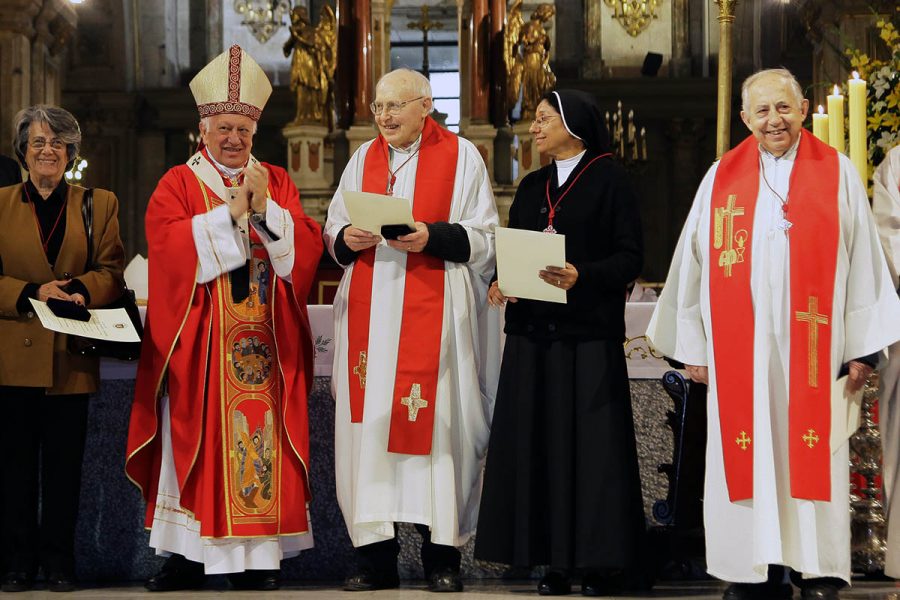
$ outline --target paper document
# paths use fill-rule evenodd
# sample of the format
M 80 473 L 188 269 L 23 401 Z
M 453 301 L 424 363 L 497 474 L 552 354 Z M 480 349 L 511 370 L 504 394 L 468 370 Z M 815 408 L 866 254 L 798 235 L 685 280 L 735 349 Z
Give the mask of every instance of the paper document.
M 380 236 L 382 225 L 396 225 L 405 224 L 416 230 L 415 222 L 412 215 L 410 200 L 387 195 L 353 191 L 342 191 L 343 195 L 352 226 Z
M 565 267 L 565 235 L 498 227 L 495 231 L 498 280 L 500 291 L 506 296 L 561 303 L 567 303 L 566 291 L 547 283 L 539 277 L 539 272 L 549 266 Z
M 45 302 L 29 299 L 44 328 L 54 331 L 88 338 L 119 342 L 139 342 L 140 338 L 124 308 L 112 309 L 90 309 L 91 319 L 87 322 L 57 317 L 47 306 Z
M 833 452 L 849 439 L 858 429 L 860 425 L 861 407 L 863 397 L 864 387 L 850 395 L 845 388 L 849 376 L 845 375 L 832 383 L 832 419 L 830 444 Z

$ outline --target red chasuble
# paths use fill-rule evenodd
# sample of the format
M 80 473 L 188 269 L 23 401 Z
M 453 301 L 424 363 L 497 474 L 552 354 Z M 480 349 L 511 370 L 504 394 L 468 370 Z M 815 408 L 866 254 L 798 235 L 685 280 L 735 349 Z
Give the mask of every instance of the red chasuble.
M 403 308 L 395 383 L 392 398 L 392 411 L 388 451 L 407 454 L 428 455 L 431 451 L 443 323 L 445 267 L 442 259 L 423 253 L 407 253 Z M 427 117 L 422 132 L 412 210 L 414 219 L 421 222 L 449 221 L 458 154 L 458 138 Z M 376 249 L 370 248 L 359 254 L 353 268 L 348 301 L 348 333 L 351 422 L 361 422 L 364 414 L 365 372 L 369 348 L 369 326 L 372 309 L 372 287 Z M 388 185 L 388 146 L 382 135 L 369 146 L 364 163 L 362 191 L 384 194 Z
M 832 372 L 831 355 L 832 309 L 839 238 L 839 163 L 836 151 L 807 133 L 801 137 L 792 171 L 784 217 L 793 224 L 788 231 L 790 251 L 790 310 L 789 458 L 792 497 L 830 502 L 830 470 L 831 388 L 836 374 Z M 726 480 L 731 502 L 753 498 L 754 311 L 750 282 L 751 275 L 754 211 L 759 191 L 760 160 L 757 140 L 751 136 L 721 158 L 713 185 L 710 230 L 710 307 L 716 384 Z
M 146 524 L 151 527 L 156 504 L 161 456 L 158 410 L 158 397 L 168 392 L 173 451 L 182 507 L 200 522 L 203 537 L 249 537 L 308 532 L 306 504 L 309 499 L 307 397 L 312 380 L 312 342 L 305 301 L 322 249 L 319 226 L 303 213 L 296 188 L 284 170 L 269 164 L 269 192 L 276 203 L 290 211 L 294 222 L 295 260 L 289 284 L 272 271 L 263 245 L 251 233 L 250 294 L 243 302 L 232 302 L 229 273 L 203 285 L 196 284 L 198 261 L 190 220 L 222 203 L 186 164 L 173 168 L 162 178 L 147 207 L 146 224 L 149 252 L 150 303 L 130 422 L 126 474 L 140 488 L 147 503 Z

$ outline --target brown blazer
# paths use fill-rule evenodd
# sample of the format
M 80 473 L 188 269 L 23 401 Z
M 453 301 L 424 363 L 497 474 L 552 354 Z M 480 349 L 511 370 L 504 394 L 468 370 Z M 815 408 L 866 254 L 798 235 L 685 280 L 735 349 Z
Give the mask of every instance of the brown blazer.
M 90 295 L 90 309 L 103 306 L 117 299 L 123 291 L 124 249 L 119 233 L 117 197 L 112 193 L 101 189 L 94 190 L 93 228 L 94 268 L 85 272 L 87 253 L 86 235 L 81 212 L 84 189 L 70 184 L 67 198 L 66 229 L 56 264 L 52 270 L 42 249 L 38 229 L 31 206 L 22 201 L 22 184 L 0 188 L 0 292 L 0 386 L 45 387 L 50 394 L 94 393 L 99 385 L 99 359 L 69 355 L 66 350 L 66 335 L 44 329 L 34 313 L 19 314 L 15 306 L 26 283 L 43 283 L 64 278 L 63 274 L 68 272 L 84 284 Z

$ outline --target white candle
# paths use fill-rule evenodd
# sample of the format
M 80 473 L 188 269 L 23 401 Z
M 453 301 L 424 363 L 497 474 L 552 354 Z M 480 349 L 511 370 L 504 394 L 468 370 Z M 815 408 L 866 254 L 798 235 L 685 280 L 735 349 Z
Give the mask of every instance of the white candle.
M 851 160 L 857 168 L 863 182 L 868 185 L 868 169 L 866 112 L 866 81 L 859 78 L 859 74 L 854 71 L 853 76 L 848 82 L 850 155 Z
M 833 94 L 827 97 L 827 103 L 829 119 L 829 141 L 830 145 L 840 152 L 845 152 L 844 123 L 844 99 L 840 92 L 839 86 L 835 85 Z

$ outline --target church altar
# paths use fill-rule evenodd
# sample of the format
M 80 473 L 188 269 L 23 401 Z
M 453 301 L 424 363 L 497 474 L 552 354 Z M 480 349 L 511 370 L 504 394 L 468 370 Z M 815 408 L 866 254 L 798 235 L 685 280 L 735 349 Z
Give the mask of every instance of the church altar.
M 158 569 L 162 559 L 154 556 L 148 545 L 149 536 L 143 525 L 144 507 L 137 488 L 124 477 L 124 452 L 137 363 L 104 360 L 101 364 L 101 389 L 91 397 L 76 542 L 77 575 L 84 581 L 131 581 L 147 578 Z M 334 477 L 334 403 L 330 385 L 334 343 L 331 305 L 310 305 L 309 310 L 316 350 L 313 387 L 309 399 L 311 514 L 316 547 L 283 564 L 284 578 L 315 581 L 335 581 L 343 579 L 353 559 L 352 549 L 336 499 Z M 658 465 L 672 460 L 672 435 L 666 424 L 666 411 L 672 407 L 658 380 L 669 367 L 648 346 L 644 333 L 654 305 L 649 303 L 630 302 L 626 309 L 627 340 L 622 348 L 627 355 L 644 500 L 644 509 L 650 524 L 652 502 L 665 497 L 668 480 L 656 470 Z M 401 540 L 400 577 L 421 576 L 418 555 L 419 537 L 410 526 L 402 525 L 399 530 Z M 463 576 L 469 578 L 496 578 L 508 573 L 505 566 L 473 560 L 471 540 L 463 549 Z

